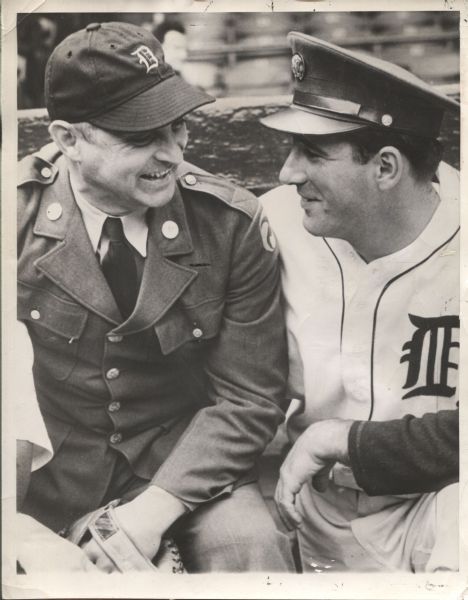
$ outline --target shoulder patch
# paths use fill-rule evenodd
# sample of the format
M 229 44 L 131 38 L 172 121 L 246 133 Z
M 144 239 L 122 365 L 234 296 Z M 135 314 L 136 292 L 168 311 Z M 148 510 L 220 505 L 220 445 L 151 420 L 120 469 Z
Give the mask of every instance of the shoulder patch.
M 49 185 L 54 182 L 58 174 L 58 170 L 54 163 L 61 154 L 56 145 L 52 143 L 40 149 L 37 153 L 27 156 L 18 163 L 18 178 L 17 187 L 33 182 L 44 185 Z
M 244 213 L 248 216 L 253 219 L 258 210 L 258 201 L 256 197 L 247 190 L 232 183 L 227 179 L 220 176 L 213 175 L 189 163 L 183 163 L 179 169 L 179 176 L 178 181 L 182 188 L 212 195 L 231 207 Z

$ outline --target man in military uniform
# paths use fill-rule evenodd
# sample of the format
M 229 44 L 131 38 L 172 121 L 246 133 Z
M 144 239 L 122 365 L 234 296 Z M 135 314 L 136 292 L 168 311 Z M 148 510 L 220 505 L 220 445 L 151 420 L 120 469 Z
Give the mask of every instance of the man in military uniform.
M 188 571 L 288 570 L 292 567 L 288 538 L 276 530 L 255 482 L 254 464 L 282 420 L 286 360 L 276 252 L 260 235 L 266 222 L 253 195 L 182 161 L 188 134 L 183 115 L 214 99 L 183 81 L 165 61 L 159 42 L 145 30 L 125 23 L 92 24 L 68 37 L 53 52 L 46 69 L 46 103 L 51 120 L 50 133 L 54 143 L 21 162 L 19 183 L 18 318 L 27 325 L 35 354 L 34 378 L 37 395 L 54 451 L 53 460 L 33 474 L 23 510 L 57 531 L 83 515 L 119 498 L 123 503 L 109 508 L 83 549 L 98 567 L 109 572 L 117 568 L 105 549 L 123 536 L 145 560 L 153 559 L 168 528 L 178 543 Z
M 301 33 L 289 34 L 295 85 L 292 107 L 263 119 L 265 125 L 292 134 L 293 146 L 280 174 L 282 185 L 261 199 L 277 237 L 282 259 L 290 354 L 290 388 L 295 399 L 288 416 L 288 429 L 294 445 L 282 468 L 276 496 L 284 520 L 297 527 L 304 570 L 416 570 L 457 569 L 457 523 L 458 469 L 457 442 L 459 299 L 459 177 L 456 170 L 441 162 L 441 147 L 437 139 L 444 113 L 459 105 L 401 68 L 366 55 L 357 54 Z

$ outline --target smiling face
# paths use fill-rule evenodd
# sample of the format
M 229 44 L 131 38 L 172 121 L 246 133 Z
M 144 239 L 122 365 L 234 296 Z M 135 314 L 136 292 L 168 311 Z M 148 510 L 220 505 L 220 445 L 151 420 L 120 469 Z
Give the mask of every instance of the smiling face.
M 373 202 L 371 168 L 371 164 L 361 164 L 355 160 L 351 144 L 331 137 L 293 136 L 293 145 L 280 173 L 280 183 L 296 185 L 304 212 L 303 225 L 312 235 L 342 238 L 352 243 L 362 235 L 368 235 L 373 211 L 376 207 Z
M 92 204 L 108 214 L 121 215 L 143 208 L 151 208 L 163 206 L 171 200 L 174 194 L 176 185 L 176 169 L 183 159 L 183 151 L 187 142 L 187 131 L 184 119 L 180 119 L 167 126 L 154 130 L 135 133 L 113 133 L 94 127 L 90 136 L 80 136 L 80 160 L 77 164 L 80 190 Z

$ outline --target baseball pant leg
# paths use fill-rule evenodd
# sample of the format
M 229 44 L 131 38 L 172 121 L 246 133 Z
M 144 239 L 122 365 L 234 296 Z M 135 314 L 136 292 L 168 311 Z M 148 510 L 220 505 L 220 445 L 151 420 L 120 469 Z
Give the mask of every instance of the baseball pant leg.
M 304 486 L 296 501 L 297 508 L 303 518 L 302 523 L 298 530 L 298 537 L 301 562 L 304 573 L 316 573 L 338 571 L 364 571 L 369 572 L 382 570 L 382 565 L 359 543 L 352 530 L 351 523 L 359 514 L 359 492 L 355 490 L 336 486 L 332 482 L 325 493 L 315 493 L 310 486 Z
M 435 572 L 440 571 L 457 571 L 459 567 L 459 484 L 452 484 L 439 491 L 434 497 L 430 512 L 427 517 L 427 521 L 424 527 L 420 529 L 420 535 L 417 540 L 413 554 L 413 559 L 415 571 Z

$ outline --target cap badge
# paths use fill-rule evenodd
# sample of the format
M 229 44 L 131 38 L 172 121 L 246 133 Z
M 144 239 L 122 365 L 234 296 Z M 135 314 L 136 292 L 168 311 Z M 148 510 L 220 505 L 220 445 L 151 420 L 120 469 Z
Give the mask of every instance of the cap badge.
M 136 56 L 137 56 L 140 64 L 144 64 L 146 67 L 146 73 L 148 74 L 153 69 L 157 68 L 159 64 L 158 60 L 151 50 L 145 45 L 141 45 L 138 49 L 130 54 Z
M 299 80 L 303 80 L 305 73 L 305 63 L 303 58 L 301 54 L 296 53 L 292 56 L 291 69 L 292 67 L 292 72 L 295 78 Z

